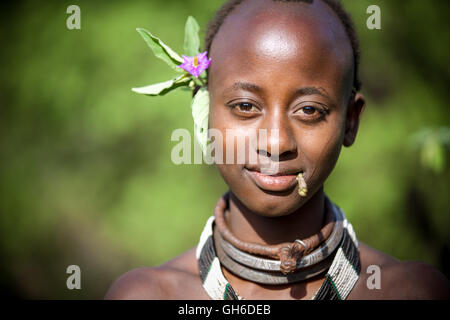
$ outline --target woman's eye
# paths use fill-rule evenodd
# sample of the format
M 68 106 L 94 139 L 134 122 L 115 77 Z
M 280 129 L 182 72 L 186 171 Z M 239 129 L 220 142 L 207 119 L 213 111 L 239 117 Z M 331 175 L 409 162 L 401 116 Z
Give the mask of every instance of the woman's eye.
M 312 120 L 310 121 L 320 120 L 324 118 L 327 113 L 328 112 L 324 109 L 320 107 L 312 106 L 303 106 L 295 113 L 299 115 L 305 120 Z
M 312 115 L 318 110 L 314 107 L 310 106 L 306 106 L 299 109 L 303 112 L 302 113 L 309 115 Z
M 244 103 L 239 103 L 232 105 L 232 108 L 241 113 L 252 113 L 259 112 L 259 109 L 252 104 L 243 102 Z

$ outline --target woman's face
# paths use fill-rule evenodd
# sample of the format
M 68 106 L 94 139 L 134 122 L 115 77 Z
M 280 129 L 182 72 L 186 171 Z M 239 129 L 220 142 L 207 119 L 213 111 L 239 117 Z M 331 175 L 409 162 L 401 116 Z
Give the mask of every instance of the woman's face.
M 360 112 L 363 105 L 362 99 L 350 97 L 353 80 L 353 57 L 350 42 L 340 21 L 326 4 L 316 0 L 313 4 L 273 2 L 269 1 L 245 1 L 227 18 L 213 41 L 210 52 L 212 62 L 210 67 L 209 88 L 211 101 L 210 128 L 218 129 L 222 133 L 224 161 L 231 144 L 235 155 L 233 163 L 217 164 L 218 169 L 233 193 L 247 208 L 260 215 L 275 217 L 290 214 L 303 205 L 323 184 L 335 165 L 342 145 L 351 145 L 356 134 Z M 295 176 L 302 171 L 308 187 L 307 197 L 300 197 Z M 249 144 L 251 134 L 267 132 L 267 145 Z M 269 176 L 260 174 L 263 161 L 269 162 L 276 171 Z M 246 154 L 245 163 L 236 163 L 238 152 Z M 237 139 L 247 137 L 245 147 L 239 147 Z

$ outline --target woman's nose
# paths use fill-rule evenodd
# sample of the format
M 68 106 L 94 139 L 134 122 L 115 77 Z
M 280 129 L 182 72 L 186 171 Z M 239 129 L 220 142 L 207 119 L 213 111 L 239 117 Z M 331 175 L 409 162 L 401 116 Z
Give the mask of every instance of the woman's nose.
M 297 145 L 293 131 L 287 115 L 280 111 L 276 110 L 266 115 L 259 129 L 261 142 L 264 142 L 264 137 L 261 137 L 265 132 L 267 139 L 267 144 L 259 143 L 257 151 L 259 155 L 270 157 L 272 161 L 281 161 L 287 158 L 291 158 L 297 151 Z

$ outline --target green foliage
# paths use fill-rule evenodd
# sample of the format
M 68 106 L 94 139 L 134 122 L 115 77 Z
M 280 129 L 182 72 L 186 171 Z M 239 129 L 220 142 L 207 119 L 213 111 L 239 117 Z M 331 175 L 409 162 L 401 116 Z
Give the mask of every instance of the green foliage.
M 186 55 L 190 56 L 194 56 L 200 52 L 200 43 L 199 32 L 200 28 L 196 20 L 191 16 L 189 16 L 186 22 L 185 29 L 184 50 Z
M 193 98 L 191 105 L 192 112 L 192 116 L 194 121 L 194 133 L 197 140 L 205 156 L 207 152 L 208 132 L 209 108 L 210 101 L 209 98 L 209 91 L 205 88 L 200 88 Z
M 418 149 L 420 153 L 420 159 L 422 166 L 431 170 L 437 174 L 441 174 L 445 170 L 446 160 L 446 150 L 450 145 L 450 128 L 446 127 L 442 127 L 437 129 L 427 128 L 423 129 L 416 133 L 412 138 L 415 149 Z
M 146 30 L 141 28 L 136 29 L 143 38 L 147 44 L 153 52 L 155 56 L 167 63 L 171 68 L 178 72 L 182 72 L 184 71 L 177 66 L 184 61 L 176 52 L 175 52 L 163 42 L 158 38 L 154 36 Z
M 187 87 L 193 90 L 195 85 L 203 86 L 205 82 L 205 72 L 202 73 L 200 80 L 190 74 L 178 66 L 184 61 L 179 55 L 158 38 L 156 37 L 146 30 L 138 27 L 137 30 L 151 49 L 155 56 L 166 62 L 171 68 L 178 72 L 185 73 L 182 75 L 170 80 L 159 83 L 138 88 L 132 88 L 134 92 L 151 96 L 163 95 L 179 87 Z M 185 30 L 184 48 L 188 56 L 194 56 L 198 54 L 200 46 L 199 32 L 200 28 L 196 20 L 190 15 L 186 21 Z
M 143 87 L 137 88 L 131 88 L 134 92 L 151 96 L 161 96 L 179 87 L 188 86 L 191 79 L 184 74 L 173 79 L 159 83 Z

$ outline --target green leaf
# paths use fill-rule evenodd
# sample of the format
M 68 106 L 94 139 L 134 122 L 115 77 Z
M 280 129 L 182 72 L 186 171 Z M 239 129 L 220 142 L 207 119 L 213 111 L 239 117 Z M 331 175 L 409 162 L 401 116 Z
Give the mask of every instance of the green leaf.
M 196 20 L 191 16 L 189 16 L 186 22 L 185 26 L 185 30 L 184 49 L 186 55 L 190 56 L 194 56 L 198 54 L 200 50 L 200 43 L 199 32 L 200 28 Z
M 198 91 L 194 97 L 191 104 L 192 114 L 194 122 L 194 135 L 202 150 L 204 155 L 206 155 L 208 139 L 208 131 L 209 109 L 209 103 L 210 105 L 209 97 L 209 93 L 206 88 L 202 87 Z
M 166 62 L 171 68 L 178 72 L 183 72 L 185 71 L 177 66 L 183 63 L 183 59 L 174 51 L 160 40 L 160 39 L 156 37 L 146 30 L 141 28 L 137 28 L 138 33 L 141 35 L 147 44 L 153 52 L 155 56 Z
M 143 87 L 136 88 L 132 88 L 132 91 L 141 94 L 152 96 L 161 96 L 181 86 L 189 86 L 190 77 L 186 74 L 181 76 L 164 82 L 158 83 Z
M 446 146 L 450 146 L 450 128 L 446 126 L 444 126 L 437 128 L 425 128 L 420 130 L 413 135 L 411 141 L 411 146 L 420 151 L 420 161 L 422 166 L 433 171 L 437 174 L 442 173 L 445 169 L 447 158 Z
M 421 155 L 421 161 L 423 166 L 428 168 L 438 174 L 443 172 L 445 167 L 445 148 L 435 136 L 430 136 L 427 142 L 422 146 Z

